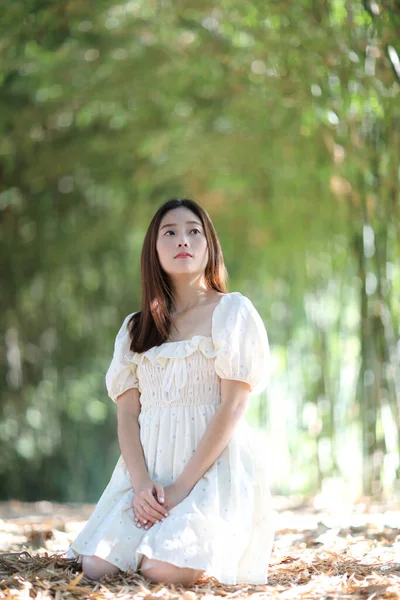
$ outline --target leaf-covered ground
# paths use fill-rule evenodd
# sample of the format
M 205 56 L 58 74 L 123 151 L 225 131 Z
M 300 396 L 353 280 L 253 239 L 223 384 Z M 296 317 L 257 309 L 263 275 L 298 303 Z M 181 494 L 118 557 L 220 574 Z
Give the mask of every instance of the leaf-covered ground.
M 44 599 L 67 600 L 88 598 L 95 600 L 132 597 L 145 600 L 164 598 L 182 598 L 190 600 L 198 596 L 205 599 L 218 597 L 237 598 L 249 596 L 253 598 L 308 599 L 330 599 L 360 598 L 364 600 L 383 599 L 400 599 L 400 505 L 373 503 L 367 498 L 350 507 L 343 505 L 339 499 L 330 501 L 322 508 L 321 498 L 308 499 L 296 498 L 286 499 L 275 497 L 274 502 L 277 513 L 275 542 L 270 565 L 268 584 L 260 586 L 248 585 L 222 585 L 212 578 L 205 578 L 191 589 L 170 585 L 154 584 L 134 573 L 124 573 L 95 583 L 83 577 L 80 567 L 75 561 L 66 559 L 61 556 L 93 510 L 93 505 L 62 505 L 45 502 L 28 504 L 15 501 L 0 504 L 0 598 L 17 600 Z

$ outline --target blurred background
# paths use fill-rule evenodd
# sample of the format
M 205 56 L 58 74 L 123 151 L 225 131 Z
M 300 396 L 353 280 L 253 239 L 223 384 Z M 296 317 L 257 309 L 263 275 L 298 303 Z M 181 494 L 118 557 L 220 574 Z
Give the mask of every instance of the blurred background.
M 228 291 L 240 291 L 251 299 L 263 317 L 271 343 L 273 366 L 271 385 L 264 395 L 252 397 L 246 418 L 267 444 L 273 492 L 281 495 L 331 493 L 353 498 L 360 494 L 399 500 L 400 350 L 400 214 L 400 4 L 393 1 L 323 1 L 223 0 L 217 4 L 206 1 L 85 1 L 15 0 L 3 3 L 0 25 L 0 248 L 0 499 L 95 502 L 107 483 L 119 455 L 115 405 L 107 396 L 104 379 L 112 354 L 115 335 L 127 313 L 140 309 L 141 289 L 139 259 L 145 232 L 157 207 L 171 197 L 192 197 L 206 207 L 218 231 L 230 277 Z

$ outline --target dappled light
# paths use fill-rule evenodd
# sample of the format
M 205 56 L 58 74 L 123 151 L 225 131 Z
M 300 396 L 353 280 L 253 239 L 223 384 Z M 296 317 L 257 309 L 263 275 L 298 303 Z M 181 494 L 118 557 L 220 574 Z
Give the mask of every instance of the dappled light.
M 266 585 L 224 585 L 205 574 L 193 588 L 186 590 L 176 586 L 152 584 L 138 573 L 126 572 L 113 577 L 105 576 L 100 583 L 95 583 L 84 577 L 79 564 L 72 559 L 64 559 L 63 552 L 77 531 L 83 526 L 94 506 L 59 505 L 46 502 L 27 504 L 15 502 L 0 505 L 2 546 L 0 558 L 1 591 L 5 599 L 28 593 L 32 597 L 43 593 L 46 597 L 71 598 L 87 597 L 102 600 L 114 596 L 180 598 L 184 599 L 224 597 L 297 598 L 317 599 L 321 596 L 363 598 L 373 596 L 395 600 L 399 598 L 399 572 L 400 522 L 397 507 L 389 504 L 373 503 L 367 498 L 361 498 L 354 505 L 343 504 L 341 496 L 329 494 L 307 499 L 299 496 L 288 499 L 276 495 L 274 505 L 279 514 L 276 523 L 276 537 Z
M 270 337 L 274 369 L 270 389 L 249 407 L 247 419 L 266 434 L 276 456 L 272 477 L 274 489 L 290 493 L 318 490 L 325 479 L 343 477 L 354 498 L 361 490 L 398 496 L 399 450 L 398 372 L 399 289 L 399 131 L 398 12 L 386 4 L 338 3 L 310 8 L 305 2 L 282 11 L 279 4 L 174 7 L 132 2 L 120 4 L 101 2 L 90 12 L 85 3 L 33 9 L 25 15 L 23 29 L 12 27 L 24 4 L 15 1 L 1 28 L 5 47 L 15 50 L 15 60 L 5 61 L 4 90 L 8 100 L 2 150 L 3 178 L 0 193 L 3 299 L 3 379 L 0 445 L 10 458 L 0 469 L 8 485 L 2 497 L 19 496 L 38 497 L 37 480 L 45 481 L 45 494 L 54 499 L 95 501 L 119 452 L 113 434 L 116 414 L 105 398 L 103 379 L 115 328 L 123 313 L 139 308 L 141 294 L 138 261 L 144 233 L 155 206 L 169 195 L 192 195 L 208 209 L 220 234 L 231 287 L 249 294 L 263 317 Z M 95 469 L 100 444 L 104 469 Z M 85 457 L 79 469 L 72 469 L 80 455 Z M 58 464 L 58 481 L 50 475 Z M 13 464 L 22 476 L 12 476 Z
M 1 19 L 0 228 L 0 560 L 0 596 L 62 599 L 94 595 L 99 599 L 138 593 L 144 598 L 182 596 L 176 590 L 152 589 L 135 574 L 94 586 L 82 578 L 78 564 L 61 556 L 91 513 L 119 458 L 116 407 L 107 396 L 105 380 L 117 329 L 125 315 L 142 309 L 140 258 L 145 232 L 157 208 L 170 197 L 190 197 L 206 208 L 217 230 L 229 276 L 228 287 L 249 297 L 265 323 L 271 349 L 271 378 L 267 390 L 250 397 L 245 419 L 253 429 L 255 447 L 268 469 L 277 516 L 277 532 L 268 586 L 232 589 L 207 579 L 195 592 L 203 597 L 254 595 L 288 598 L 399 598 L 400 396 L 400 10 L 398 2 L 371 1 L 287 2 L 145 2 L 141 0 L 60 2 L 7 2 Z

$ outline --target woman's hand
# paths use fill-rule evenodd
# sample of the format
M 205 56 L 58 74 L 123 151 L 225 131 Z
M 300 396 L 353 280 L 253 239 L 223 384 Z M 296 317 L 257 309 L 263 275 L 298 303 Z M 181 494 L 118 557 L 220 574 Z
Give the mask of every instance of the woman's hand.
M 145 530 L 149 528 L 155 523 L 165 519 L 169 511 L 177 505 L 188 495 L 189 491 L 182 485 L 176 482 L 165 487 L 165 488 L 159 483 L 150 481 L 147 485 L 143 486 L 136 494 L 133 503 L 135 517 L 138 527 L 144 526 Z M 153 491 L 152 496 L 153 504 L 151 504 L 148 494 Z M 155 499 L 154 495 L 157 497 L 159 502 Z
M 180 503 L 185 498 L 188 496 L 189 492 L 186 488 L 177 482 L 173 482 L 175 483 L 169 485 L 164 488 L 165 496 L 164 505 L 167 510 L 170 510 Z
M 144 526 L 146 530 L 154 523 L 164 519 L 168 513 L 164 506 L 164 491 L 163 487 L 160 483 L 150 480 L 138 486 L 135 492 L 132 505 L 134 513 L 134 518 L 138 527 Z

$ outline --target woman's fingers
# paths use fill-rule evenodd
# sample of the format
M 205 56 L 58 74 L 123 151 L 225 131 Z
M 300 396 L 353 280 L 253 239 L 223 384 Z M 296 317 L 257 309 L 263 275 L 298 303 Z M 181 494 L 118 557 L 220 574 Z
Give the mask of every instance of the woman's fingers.
M 155 482 L 154 485 L 155 493 L 156 491 L 155 495 L 157 499 L 160 504 L 163 504 L 165 500 L 165 497 L 164 488 L 161 483 L 157 482 Z
M 145 514 L 149 517 L 154 519 L 155 520 L 159 520 L 165 518 L 165 515 L 162 513 L 153 509 L 150 505 L 146 504 L 142 508 Z
M 158 521 L 164 520 L 168 513 L 167 508 L 159 503 L 157 497 L 160 499 L 165 496 L 163 487 L 159 484 L 154 484 L 153 488 L 149 487 L 141 490 L 138 495 L 134 497 L 133 508 L 136 525 L 148 528 Z
M 145 527 L 147 525 L 151 525 L 160 520 L 159 518 L 149 515 L 141 506 L 139 507 L 134 507 L 135 518 L 136 516 L 137 518 L 137 523 L 140 524 Z
M 134 508 L 139 517 L 143 520 L 144 519 L 151 520 L 154 522 L 161 520 L 165 518 L 164 514 L 158 512 L 153 510 L 150 506 L 146 504 L 147 505 L 141 506 L 136 505 Z
M 158 519 L 167 516 L 168 512 L 166 508 L 158 503 L 156 499 L 155 499 L 153 495 L 148 496 L 144 497 L 145 502 L 143 507 L 146 512 L 150 515 Z
M 165 519 L 164 515 L 160 515 L 156 514 L 152 511 L 150 510 L 145 507 L 140 510 L 141 517 L 149 521 L 155 522 Z

